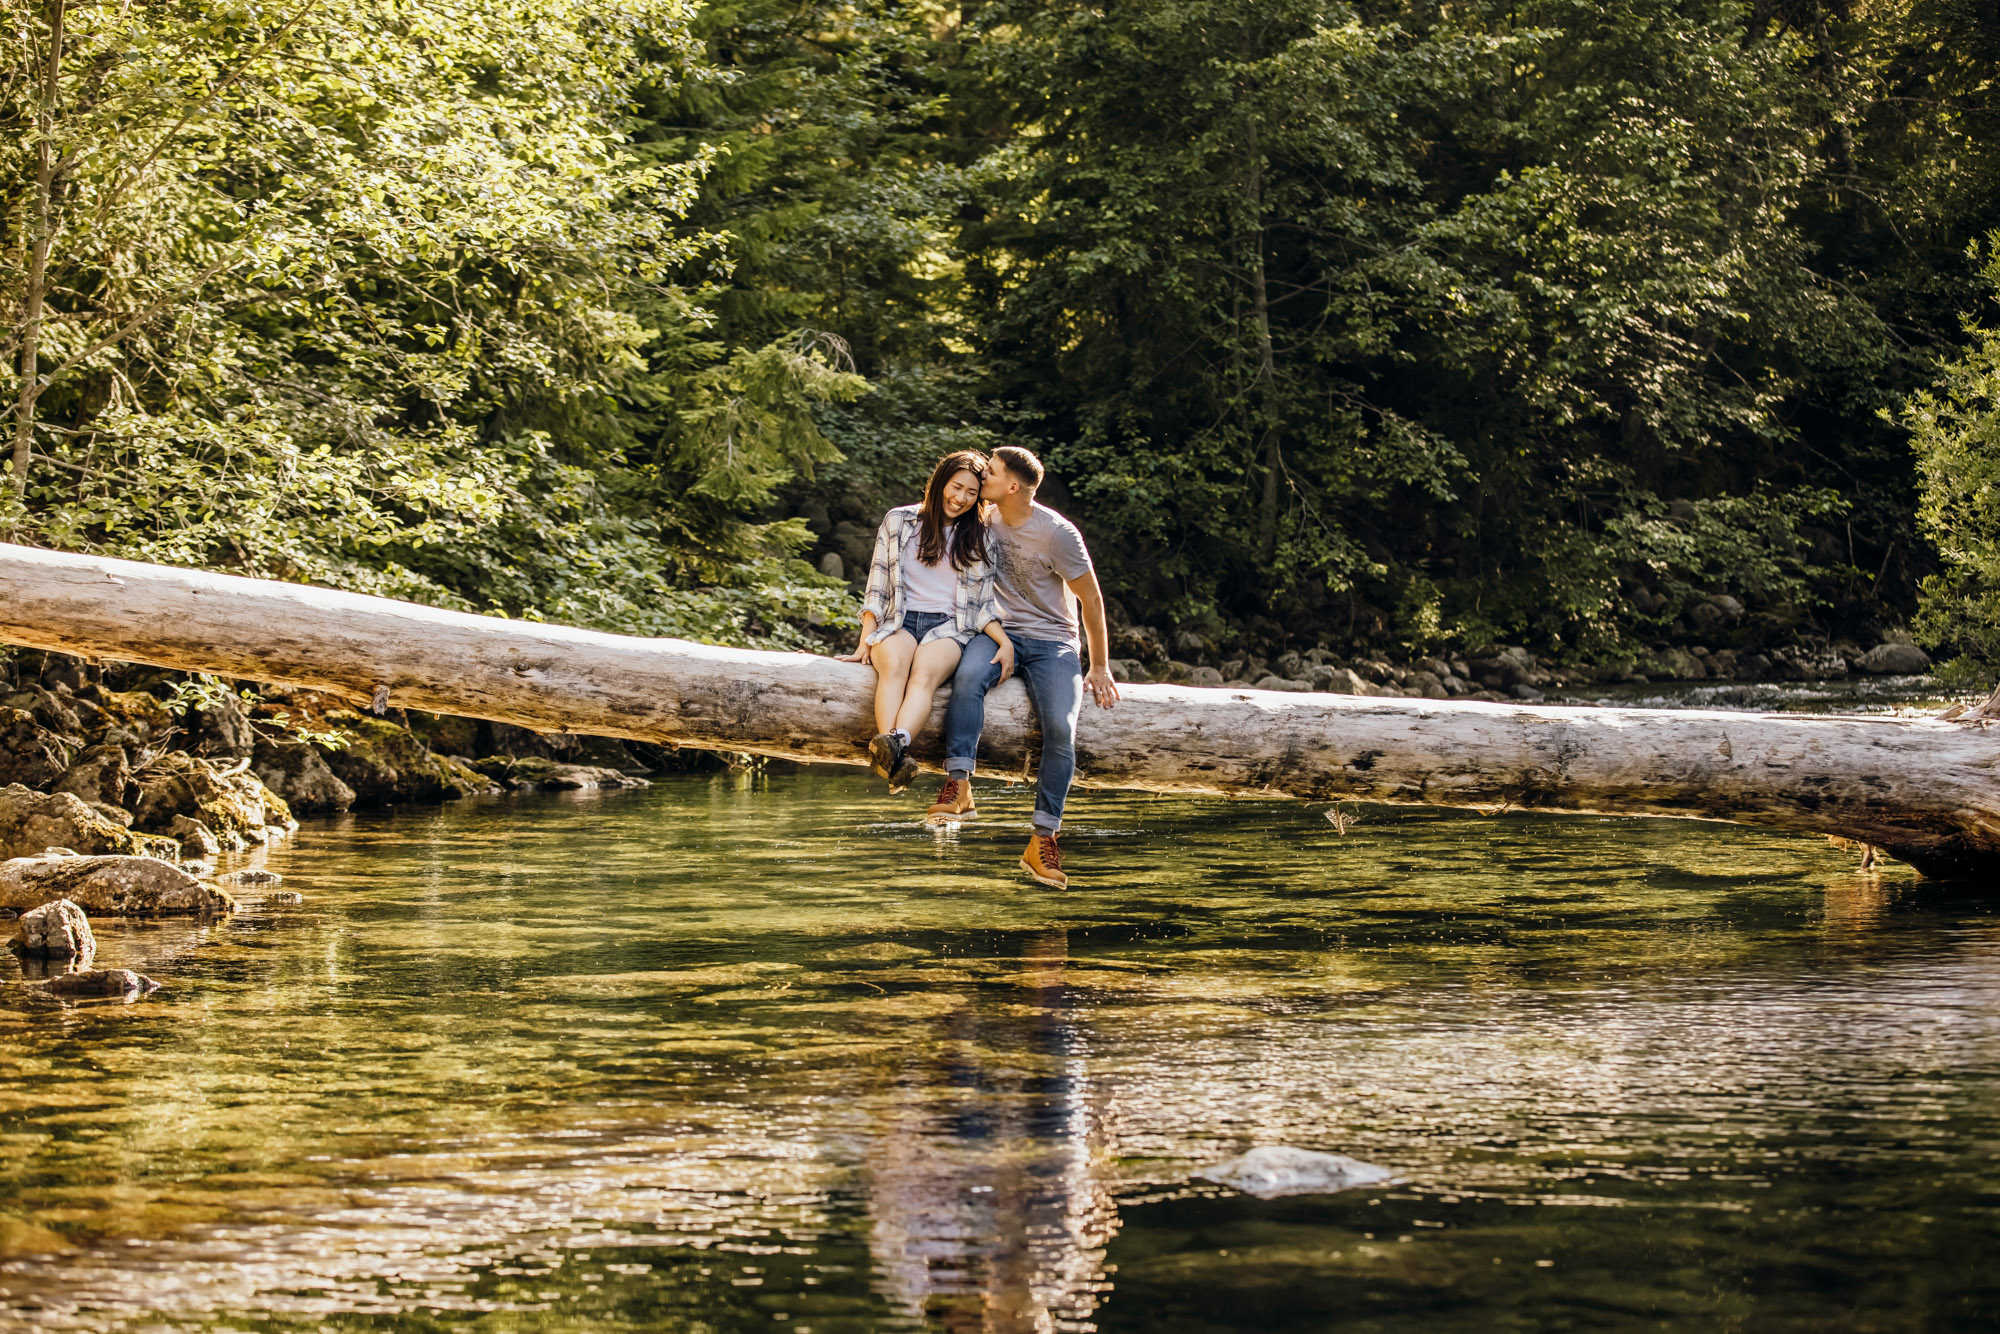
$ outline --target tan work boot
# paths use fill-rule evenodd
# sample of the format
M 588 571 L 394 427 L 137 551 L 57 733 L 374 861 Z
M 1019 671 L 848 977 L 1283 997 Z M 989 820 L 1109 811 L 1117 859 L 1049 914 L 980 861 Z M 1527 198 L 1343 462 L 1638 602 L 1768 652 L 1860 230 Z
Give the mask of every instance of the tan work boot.
M 1061 857 L 1056 835 L 1039 832 L 1034 833 L 1019 862 L 1036 881 L 1052 887 L 1067 887 L 1067 877 L 1061 866 Z
M 976 814 L 970 779 L 948 779 L 941 787 L 933 804 L 927 813 L 927 823 L 941 824 L 973 818 Z

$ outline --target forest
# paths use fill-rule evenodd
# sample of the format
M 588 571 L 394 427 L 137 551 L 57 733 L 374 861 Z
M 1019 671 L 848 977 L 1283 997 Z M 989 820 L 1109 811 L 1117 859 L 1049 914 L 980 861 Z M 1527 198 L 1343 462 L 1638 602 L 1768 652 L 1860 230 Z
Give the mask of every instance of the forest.
M 897 4 L 802 0 L 317 0 L 5 1 L 0 60 L 0 398 L 6 406 L 5 540 L 387 594 L 450 608 L 729 643 L 818 648 L 850 640 L 873 527 L 948 448 L 1026 444 L 1051 467 L 1045 498 L 1089 535 L 1117 627 L 1152 626 L 1177 656 L 1296 652 L 1473 655 L 1516 644 L 1554 661 L 1616 672 L 1678 647 L 1811 653 L 1909 632 L 1968 682 L 2000 668 L 2000 13 L 1984 0 L 1462 0 Z

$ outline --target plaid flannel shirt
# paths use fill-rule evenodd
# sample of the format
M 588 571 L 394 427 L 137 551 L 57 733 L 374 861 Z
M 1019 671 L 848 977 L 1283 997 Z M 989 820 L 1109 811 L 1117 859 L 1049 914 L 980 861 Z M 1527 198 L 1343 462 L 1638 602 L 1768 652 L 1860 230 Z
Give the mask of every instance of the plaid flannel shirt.
M 876 614 L 877 628 L 867 639 L 868 644 L 878 644 L 902 628 L 905 612 L 901 575 L 902 558 L 919 526 L 920 505 L 914 504 L 889 509 L 878 532 L 871 563 L 863 610 Z M 989 561 L 978 561 L 956 572 L 953 618 L 925 634 L 924 643 L 947 637 L 963 645 L 1001 617 L 995 586 L 995 571 Z

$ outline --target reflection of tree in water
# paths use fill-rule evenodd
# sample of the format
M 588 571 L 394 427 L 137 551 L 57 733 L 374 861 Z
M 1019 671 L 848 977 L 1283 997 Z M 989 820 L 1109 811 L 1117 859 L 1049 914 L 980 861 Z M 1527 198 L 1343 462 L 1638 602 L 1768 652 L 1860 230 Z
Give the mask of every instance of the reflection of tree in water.
M 941 1019 L 931 1042 L 915 1044 L 889 1090 L 867 1161 L 870 1244 L 884 1296 L 901 1311 L 956 1331 L 1037 1331 L 1073 1328 L 1087 1320 L 1107 1287 L 1101 1263 L 1117 1222 L 1112 1199 L 1094 1168 L 1103 1146 L 1099 1110 L 1091 1101 L 1079 1037 L 1062 1004 L 1068 937 L 1059 929 L 1028 938 L 1020 951 L 1028 977 L 1020 1005 L 964 1007 Z

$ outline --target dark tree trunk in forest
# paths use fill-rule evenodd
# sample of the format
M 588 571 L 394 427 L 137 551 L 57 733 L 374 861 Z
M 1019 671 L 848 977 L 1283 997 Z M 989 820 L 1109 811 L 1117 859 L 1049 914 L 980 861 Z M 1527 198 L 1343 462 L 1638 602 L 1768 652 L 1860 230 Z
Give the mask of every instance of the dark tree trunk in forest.
M 1259 556 L 1268 562 L 1276 553 L 1282 462 L 1281 417 L 1270 317 L 1266 261 L 1266 236 L 1264 226 L 1263 169 L 1254 132 L 1251 141 L 1252 164 L 1247 196 L 1251 216 L 1254 253 L 1249 271 L 1252 296 L 1251 316 L 1259 354 L 1256 373 L 1262 489 L 1258 510 L 1256 538 Z
M 52 245 L 55 162 L 52 138 L 65 36 L 66 0 L 48 0 L 45 9 L 49 43 L 36 122 L 37 132 L 33 228 L 22 300 L 18 361 L 20 385 L 14 410 L 10 481 L 17 501 L 25 494 L 32 455 L 34 426 L 40 391 L 40 333 L 45 314 L 48 263 Z

